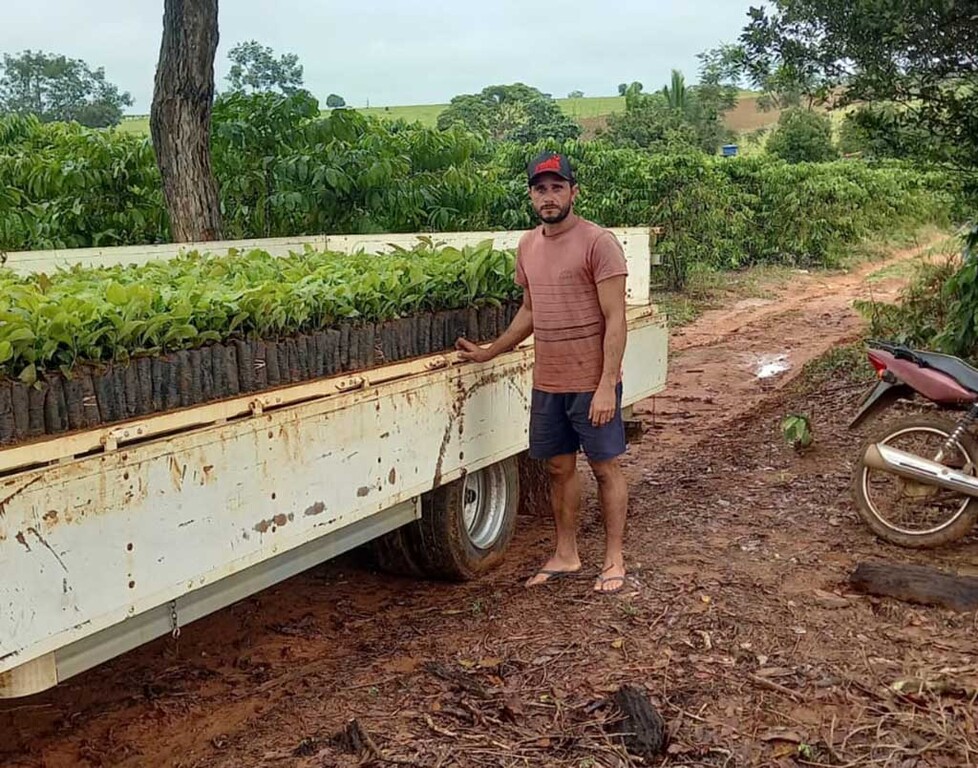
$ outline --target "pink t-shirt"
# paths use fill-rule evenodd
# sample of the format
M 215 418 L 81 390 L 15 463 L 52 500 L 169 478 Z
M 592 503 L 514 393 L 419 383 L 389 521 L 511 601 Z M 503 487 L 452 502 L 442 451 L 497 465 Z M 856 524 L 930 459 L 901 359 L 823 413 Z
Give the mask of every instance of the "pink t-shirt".
M 531 292 L 535 354 L 533 385 L 538 390 L 554 393 L 594 392 L 600 381 L 603 369 L 604 317 L 598 298 L 597 283 L 612 277 L 627 275 L 627 266 L 622 247 L 612 232 L 580 218 L 570 229 L 553 236 L 544 235 L 542 225 L 523 236 L 518 244 L 515 281 Z

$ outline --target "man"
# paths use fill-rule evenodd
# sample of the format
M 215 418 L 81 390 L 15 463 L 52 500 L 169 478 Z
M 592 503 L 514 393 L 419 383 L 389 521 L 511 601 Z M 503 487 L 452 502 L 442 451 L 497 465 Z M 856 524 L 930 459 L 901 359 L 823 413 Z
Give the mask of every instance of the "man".
M 627 485 L 617 459 L 626 448 L 621 408 L 621 364 L 626 342 L 625 287 L 627 268 L 622 248 L 612 233 L 577 216 L 572 209 L 579 190 L 571 164 L 564 155 L 544 152 L 528 164 L 529 198 L 542 224 L 522 237 L 517 249 L 516 280 L 524 289 L 523 304 L 508 329 L 486 349 L 461 338 L 456 344 L 464 360 L 486 362 L 534 334 L 535 354 L 530 424 L 530 456 L 547 461 L 556 531 L 555 553 L 525 585 L 534 586 L 581 570 L 577 544 L 577 524 L 580 501 L 580 484 L 576 466 L 578 450 L 583 449 L 597 481 L 606 535 L 604 567 L 595 580 L 594 591 L 607 594 L 620 591 L 626 583 L 623 544 L 628 496 Z

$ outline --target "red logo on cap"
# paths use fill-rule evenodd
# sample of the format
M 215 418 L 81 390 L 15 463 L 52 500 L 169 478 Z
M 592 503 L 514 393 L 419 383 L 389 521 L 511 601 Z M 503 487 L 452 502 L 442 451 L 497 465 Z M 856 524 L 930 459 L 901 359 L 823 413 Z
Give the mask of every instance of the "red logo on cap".
M 559 156 L 555 155 L 537 164 L 534 170 L 534 175 L 548 171 L 561 172 L 561 161 Z

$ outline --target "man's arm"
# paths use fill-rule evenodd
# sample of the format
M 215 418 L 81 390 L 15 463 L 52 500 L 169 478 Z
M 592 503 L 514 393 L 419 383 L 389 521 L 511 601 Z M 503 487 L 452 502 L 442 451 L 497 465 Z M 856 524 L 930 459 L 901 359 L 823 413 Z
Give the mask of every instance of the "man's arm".
M 589 416 L 593 426 L 601 426 L 611 421 L 614 416 L 617 404 L 616 392 L 627 336 L 627 327 L 625 307 L 626 285 L 626 277 L 622 275 L 609 278 L 598 283 L 597 288 L 598 298 L 605 321 L 605 329 L 603 343 L 603 360 L 602 375 L 596 391 L 593 397 Z
M 492 359 L 500 354 L 511 350 L 531 335 L 533 331 L 532 308 L 532 302 L 529 289 L 525 287 L 522 303 L 515 317 L 506 330 L 487 348 L 483 348 L 464 338 L 457 339 L 456 347 L 460 352 L 460 357 L 464 360 L 476 362 L 485 362 Z

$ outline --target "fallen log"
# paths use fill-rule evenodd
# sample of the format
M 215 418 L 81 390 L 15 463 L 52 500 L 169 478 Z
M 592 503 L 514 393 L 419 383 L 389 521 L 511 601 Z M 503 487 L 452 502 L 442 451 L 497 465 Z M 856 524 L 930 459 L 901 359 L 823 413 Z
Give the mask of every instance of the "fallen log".
M 978 609 L 978 578 L 948 573 L 926 566 L 860 562 L 848 579 L 853 590 L 863 593 L 891 597 L 908 602 L 945 607 L 955 611 L 966 612 Z

